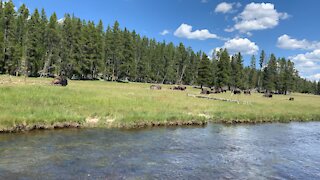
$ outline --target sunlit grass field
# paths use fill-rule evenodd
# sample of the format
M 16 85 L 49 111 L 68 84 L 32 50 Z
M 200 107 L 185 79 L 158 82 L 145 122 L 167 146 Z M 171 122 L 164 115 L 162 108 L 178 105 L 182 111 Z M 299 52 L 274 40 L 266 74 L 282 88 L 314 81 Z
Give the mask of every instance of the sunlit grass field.
M 244 95 L 233 95 L 229 92 L 225 94 L 215 94 L 209 96 L 237 100 L 241 103 L 227 102 L 189 97 L 188 94 L 200 94 L 200 90 L 188 86 L 187 91 L 175 91 L 168 89 L 172 86 L 163 86 L 162 90 L 149 90 L 150 84 L 132 83 L 123 83 L 96 81 L 69 81 L 68 87 L 53 86 L 49 84 L 53 79 L 37 78 L 28 78 L 18 77 L 0 76 L 0 129 L 10 128 L 21 124 L 26 125 L 42 124 L 51 125 L 55 123 L 72 122 L 76 122 L 85 126 L 93 125 L 98 126 L 118 127 L 125 126 L 129 127 L 139 123 L 152 123 L 150 122 L 162 123 L 192 121 L 205 121 L 231 123 L 244 122 L 248 123 L 302 121 L 320 120 L 320 96 L 300 94 L 292 94 L 288 96 L 276 95 L 270 99 L 262 97 L 262 94 Z M 288 101 L 289 97 L 294 97 L 296 101 Z

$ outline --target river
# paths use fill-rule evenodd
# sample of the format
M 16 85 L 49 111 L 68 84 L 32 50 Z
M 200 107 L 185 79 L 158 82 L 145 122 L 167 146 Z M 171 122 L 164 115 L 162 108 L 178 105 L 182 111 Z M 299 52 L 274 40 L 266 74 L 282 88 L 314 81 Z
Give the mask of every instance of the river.
M 209 124 L 205 127 L 180 127 L 154 128 L 134 130 L 102 129 L 69 129 L 49 131 L 37 131 L 25 133 L 9 134 L 0 134 L 0 179 L 320 179 L 320 123 L 316 122 L 306 123 L 243 125 L 229 126 L 217 124 Z

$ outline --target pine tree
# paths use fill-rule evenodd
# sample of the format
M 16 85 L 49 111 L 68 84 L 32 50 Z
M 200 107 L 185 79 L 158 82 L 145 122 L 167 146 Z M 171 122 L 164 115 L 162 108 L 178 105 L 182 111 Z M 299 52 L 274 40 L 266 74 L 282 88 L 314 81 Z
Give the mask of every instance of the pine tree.
M 38 71 L 39 73 L 40 68 L 42 68 L 42 61 L 41 63 L 42 57 L 42 39 L 41 34 L 39 29 L 40 25 L 40 15 L 37 9 L 36 8 L 33 14 L 32 14 L 30 19 L 28 22 L 27 49 L 28 74 L 34 77 L 38 76 Z
M 75 74 L 76 75 L 80 74 L 79 80 L 80 79 L 85 78 L 84 75 L 83 69 L 87 69 L 89 68 L 87 64 L 81 62 L 84 58 L 82 55 L 80 60 L 75 58 L 79 56 L 77 55 L 81 55 L 83 44 L 79 44 L 83 42 L 81 41 L 75 41 L 75 34 L 77 30 L 81 30 L 80 36 L 82 40 L 83 33 L 82 35 L 82 28 L 78 29 L 74 27 L 75 22 L 74 24 L 75 19 L 71 18 L 70 14 L 65 14 L 61 29 L 61 40 L 60 57 L 57 64 L 55 72 L 59 75 L 64 75 L 70 78 Z M 86 68 L 83 68 L 83 66 L 87 66 Z M 81 46 L 81 50 L 79 49 Z
M 140 82 L 150 82 L 150 72 L 149 55 L 149 51 L 148 46 L 149 48 L 149 42 L 148 38 L 144 37 L 143 36 L 142 40 L 139 45 L 140 57 L 137 66 L 137 72 L 139 72 L 137 77 L 137 81 Z
M 265 52 L 263 49 L 261 52 L 259 64 L 260 65 L 260 69 L 262 69 L 265 62 L 266 54 L 265 56 Z
M 187 48 L 189 49 L 187 50 L 189 55 L 188 61 L 188 65 L 186 70 L 186 74 L 183 80 L 184 82 L 185 83 L 191 85 L 196 83 L 196 81 L 198 74 L 199 61 L 196 54 L 193 52 L 191 48 Z M 212 77 L 211 75 L 210 77 Z
M 65 33 L 70 31 L 72 36 L 68 37 L 73 43 L 74 44 L 71 46 L 65 44 L 63 45 L 71 48 L 68 52 L 70 54 L 66 56 L 70 58 L 69 66 L 65 67 L 69 67 L 69 71 L 68 76 L 73 78 L 74 79 L 85 79 L 86 77 L 85 73 L 90 71 L 88 70 L 90 67 L 89 68 L 90 63 L 86 62 L 85 56 L 84 53 L 86 47 L 85 36 L 83 35 L 84 31 L 84 26 L 82 21 L 78 18 L 73 17 L 70 23 L 68 18 L 66 23 L 70 24 L 64 29 Z M 68 42 L 63 41 L 66 43 Z
M 97 62 L 97 71 L 100 72 L 100 77 L 103 76 L 104 66 L 105 55 L 104 50 L 105 43 L 104 39 L 105 37 L 104 28 L 102 20 L 100 20 L 96 28 L 95 39 L 96 44 Z M 99 74 L 95 75 L 97 76 Z
M 53 73 L 53 64 L 56 63 L 52 61 L 55 59 L 58 59 L 59 55 L 60 47 L 60 40 L 58 28 L 57 16 L 54 12 L 51 17 L 47 28 L 46 29 L 46 37 L 44 41 L 45 49 L 46 50 L 45 54 L 43 67 L 40 76 L 47 76 Z
M 218 73 L 218 60 L 216 56 L 215 55 L 215 51 L 212 56 L 212 66 L 211 70 L 212 70 L 211 74 L 212 80 L 211 79 L 212 84 L 210 85 L 214 86 L 217 86 L 218 78 L 217 79 Z
M 20 73 L 25 75 L 26 77 L 27 75 L 27 37 L 28 29 L 27 22 L 28 24 L 29 11 L 27 7 L 24 4 L 19 8 L 18 13 L 16 29 L 16 36 L 17 40 L 16 49 L 18 61 L 18 65 L 17 63 L 18 68 L 16 72 L 17 74 Z
M 287 63 L 285 59 L 286 58 L 282 58 L 277 60 L 278 67 L 277 68 L 277 77 L 275 82 L 276 86 L 276 88 L 275 88 L 279 93 L 284 94 L 285 94 L 286 88 L 286 75 Z
M 293 92 L 294 90 L 294 82 L 297 76 L 297 71 L 295 70 L 294 63 L 292 61 L 288 60 L 287 62 L 285 75 L 286 79 L 285 77 L 285 94 L 287 94 L 287 92 Z
M 41 69 L 44 65 L 47 54 L 46 46 L 46 42 L 48 37 L 48 29 L 47 31 L 48 25 L 48 19 L 45 11 L 43 7 L 40 14 L 40 23 L 38 27 L 38 30 L 41 35 L 40 40 L 41 41 L 39 45 L 40 53 L 42 57 L 40 61 L 40 67 Z
M 249 86 L 251 89 L 256 87 L 257 83 L 257 78 L 256 63 L 256 59 L 254 55 L 252 55 L 251 60 L 250 66 L 249 81 Z
M 219 54 L 219 58 L 217 66 L 218 67 L 217 78 L 217 84 L 219 87 L 228 86 L 230 85 L 230 75 L 231 71 L 230 62 L 230 58 L 227 49 L 223 49 L 225 50 L 220 50 Z
M 211 76 L 210 78 L 211 72 L 211 63 L 208 57 L 204 52 L 202 55 L 202 58 L 199 65 L 198 72 L 198 84 L 202 86 L 201 87 L 208 85 L 207 86 L 211 84 Z
M 5 48 L 4 47 L 4 28 L 5 30 L 4 25 L 4 11 L 3 4 L 2 0 L 0 2 L 1 6 L 0 7 L 0 74 L 2 74 L 6 73 L 4 68 L 5 64 L 4 53 Z
M 260 55 L 259 63 L 260 67 L 260 71 L 258 79 L 258 88 L 261 89 L 263 82 L 261 82 L 262 80 L 260 79 L 265 78 L 264 76 L 264 72 L 263 67 L 265 62 L 266 54 L 265 56 L 265 52 L 263 49 Z
M 104 79 L 107 80 L 112 80 L 112 76 L 113 64 L 113 55 L 111 50 L 112 42 L 112 30 L 110 26 L 108 26 L 106 32 L 105 31 L 104 48 L 104 67 Z
M 84 43 L 84 45 L 82 49 L 83 53 L 83 58 L 81 62 L 82 65 L 81 68 L 82 77 L 85 79 L 89 79 L 90 80 L 94 79 L 97 71 L 97 61 L 98 63 L 96 56 L 97 56 L 96 49 L 96 43 L 94 37 L 95 30 L 95 26 L 93 22 L 92 21 L 88 21 L 88 23 L 84 25 L 83 31 L 82 32 L 82 36 Z
M 243 63 L 243 61 L 241 53 L 238 53 L 232 57 L 231 64 L 231 77 L 230 82 L 233 87 L 239 88 L 243 89 L 244 84 L 243 79 L 244 81 Z
M 182 80 L 185 74 L 185 71 L 187 67 L 187 63 L 188 55 L 184 45 L 181 43 L 180 43 L 176 50 L 177 52 L 175 58 L 176 76 L 176 82 L 177 84 L 181 84 L 182 82 Z
M 164 76 L 162 82 L 163 83 L 173 83 L 174 81 L 174 65 L 175 49 L 173 43 L 169 43 L 165 48 L 164 57 Z
M 112 65 L 111 63 L 112 69 L 112 79 L 113 81 L 118 79 L 120 74 L 122 74 L 120 66 L 123 66 L 123 45 L 122 40 L 123 42 L 122 34 L 119 25 L 120 24 L 116 21 L 114 24 L 112 32 L 112 40 L 111 53 Z
M 128 79 L 133 80 L 135 75 L 133 71 L 132 71 L 134 64 L 134 44 L 133 39 L 130 32 L 126 29 L 124 30 L 123 53 L 123 62 L 120 67 L 120 73 L 121 71 L 120 78 L 123 79 Z
M 264 68 L 264 75 L 263 84 L 265 89 L 269 92 L 275 90 L 276 77 L 277 73 L 277 66 L 276 57 L 272 53 L 269 61 L 267 67 Z
M 163 79 L 165 75 L 165 62 L 166 64 L 165 53 L 166 43 L 164 40 L 161 44 L 160 41 L 157 46 L 157 60 L 156 64 L 157 70 L 156 82 L 158 83 L 162 83 L 163 81 Z
M 4 29 L 4 33 L 3 44 L 4 42 L 3 51 L 3 58 L 2 63 L 0 66 L 2 70 L 2 72 L 6 72 L 8 74 L 13 74 L 16 70 L 17 72 L 17 61 L 18 57 L 15 57 L 16 53 L 15 51 L 16 45 L 16 24 L 16 13 L 14 9 L 14 5 L 12 1 L 12 0 L 4 3 L 4 13 L 3 17 L 4 23 L 3 21 Z

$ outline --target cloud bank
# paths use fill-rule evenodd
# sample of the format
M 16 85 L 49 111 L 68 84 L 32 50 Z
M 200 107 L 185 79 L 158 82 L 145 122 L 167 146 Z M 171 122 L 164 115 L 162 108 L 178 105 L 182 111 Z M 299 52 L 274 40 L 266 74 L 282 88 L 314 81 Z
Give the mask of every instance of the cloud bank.
M 203 40 L 210 39 L 220 39 L 220 37 L 219 37 L 215 34 L 210 33 L 207 29 L 198 30 L 194 30 L 193 32 L 193 27 L 191 25 L 185 24 L 184 23 L 180 25 L 174 33 L 175 36 L 177 37 L 191 39 Z
M 252 2 L 252 3 L 246 5 L 244 9 L 239 15 L 234 18 L 235 24 L 232 28 L 230 28 L 226 29 L 227 32 L 231 32 L 237 30 L 243 33 L 244 33 L 256 30 L 261 30 L 270 29 L 276 27 L 279 23 L 280 20 L 283 20 L 289 18 L 289 14 L 285 13 L 278 12 L 275 8 L 274 4 L 268 3 L 256 3 Z

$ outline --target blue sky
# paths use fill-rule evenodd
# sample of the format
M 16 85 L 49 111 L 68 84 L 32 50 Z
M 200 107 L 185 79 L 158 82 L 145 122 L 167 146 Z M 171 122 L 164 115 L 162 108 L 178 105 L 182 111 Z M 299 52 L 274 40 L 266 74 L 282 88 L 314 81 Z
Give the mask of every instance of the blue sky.
M 295 63 L 297 68 L 302 76 L 312 80 L 316 80 L 320 79 L 320 37 L 319 24 L 317 20 L 320 14 L 316 7 L 320 7 L 320 0 L 310 0 L 306 1 L 294 0 L 246 1 L 248 0 L 230 1 L 202 0 L 95 0 L 88 1 L 82 0 L 57 0 L 53 1 L 33 0 L 14 0 L 15 5 L 19 6 L 23 3 L 27 5 L 31 10 L 44 8 L 48 16 L 54 12 L 56 12 L 59 18 L 63 18 L 65 13 L 69 13 L 86 20 L 93 20 L 97 23 L 101 18 L 105 25 L 112 25 L 116 19 L 120 22 L 121 27 L 126 27 L 131 30 L 136 30 L 139 34 L 147 36 L 151 38 L 155 38 L 159 41 L 163 40 L 177 44 L 181 42 L 197 51 L 201 50 L 208 53 L 217 48 L 222 47 L 226 47 L 232 52 L 241 51 L 244 55 L 246 65 L 248 65 L 250 57 L 253 54 L 258 57 L 261 50 L 265 50 L 267 54 L 275 53 L 277 57 L 284 57 L 292 59 Z

